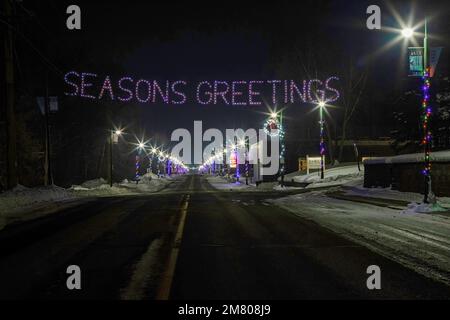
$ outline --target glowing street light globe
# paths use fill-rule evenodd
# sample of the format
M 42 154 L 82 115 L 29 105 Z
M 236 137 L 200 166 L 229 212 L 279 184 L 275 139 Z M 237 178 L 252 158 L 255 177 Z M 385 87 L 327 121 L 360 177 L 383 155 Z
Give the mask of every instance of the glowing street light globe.
M 276 112 L 272 112 L 271 115 L 272 118 L 276 118 L 277 117 L 277 113 Z
M 321 101 L 318 103 L 318 106 L 322 108 L 325 107 L 325 102 Z
M 403 37 L 408 38 L 412 37 L 414 33 L 413 29 L 409 28 L 404 28 L 401 32 L 401 33 Z
M 122 133 L 122 131 L 118 129 L 119 130 L 115 130 L 115 134 L 117 135 L 121 135 Z
M 140 149 L 144 149 L 145 145 L 144 143 L 139 143 L 138 146 Z

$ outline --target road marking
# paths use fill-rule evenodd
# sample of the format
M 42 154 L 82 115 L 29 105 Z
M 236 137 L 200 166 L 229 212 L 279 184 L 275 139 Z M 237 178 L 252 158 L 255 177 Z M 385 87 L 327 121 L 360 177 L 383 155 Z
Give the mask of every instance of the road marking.
M 170 255 L 166 270 L 162 277 L 161 284 L 157 293 L 156 300 L 168 300 L 169 298 L 176 266 L 179 251 L 182 239 L 187 212 L 187 210 L 189 203 L 190 195 L 186 195 L 184 200 L 181 205 L 180 215 L 180 219 Z

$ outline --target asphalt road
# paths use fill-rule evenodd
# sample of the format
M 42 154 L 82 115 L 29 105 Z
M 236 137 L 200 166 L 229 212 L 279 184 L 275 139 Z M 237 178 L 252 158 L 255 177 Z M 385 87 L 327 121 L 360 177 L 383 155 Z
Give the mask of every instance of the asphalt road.
M 161 192 L 144 196 L 134 196 L 97 199 L 30 222 L 9 226 L 0 232 L 0 299 L 152 299 L 156 298 L 187 299 L 408 299 L 450 298 L 449 288 L 414 272 L 307 220 L 299 218 L 284 210 L 266 203 L 264 199 L 276 197 L 277 193 L 222 191 L 213 190 L 202 176 L 192 175 L 176 181 Z M 66 286 L 66 267 L 73 264 L 80 266 L 82 274 L 82 290 L 68 290 Z M 382 290 L 368 290 L 366 284 L 367 276 L 366 270 L 369 265 L 378 265 L 381 269 Z

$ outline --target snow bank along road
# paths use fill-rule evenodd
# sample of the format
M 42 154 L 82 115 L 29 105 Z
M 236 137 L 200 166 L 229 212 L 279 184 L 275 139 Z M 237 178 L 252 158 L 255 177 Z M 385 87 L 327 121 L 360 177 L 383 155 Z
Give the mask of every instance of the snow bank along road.
M 30 298 L 45 299 L 219 299 L 224 298 L 239 299 L 390 298 L 449 298 L 449 288 L 409 269 L 310 221 L 274 205 L 269 204 L 263 199 L 281 196 L 276 192 L 214 191 L 204 177 L 191 175 L 171 184 L 167 190 L 145 196 L 130 196 L 103 198 L 52 214 L 35 220 L 8 226 L 0 232 L 0 299 Z M 81 267 L 81 290 L 68 290 L 66 286 L 66 267 L 73 264 Z M 376 264 L 382 269 L 381 290 L 367 290 L 367 266 Z
M 450 285 L 450 215 L 445 211 L 420 214 L 406 207 L 407 202 L 399 200 L 393 200 L 383 201 L 383 197 L 394 196 L 398 198 L 409 196 L 395 191 L 380 189 L 367 190 L 355 189 L 346 192 L 338 188 L 334 193 L 331 188 L 327 191 L 320 191 L 294 195 L 269 201 L 295 214 L 304 219 L 309 219 L 320 225 L 340 234 L 351 241 L 365 246 L 426 276 Z M 360 196 L 367 193 L 368 197 Z

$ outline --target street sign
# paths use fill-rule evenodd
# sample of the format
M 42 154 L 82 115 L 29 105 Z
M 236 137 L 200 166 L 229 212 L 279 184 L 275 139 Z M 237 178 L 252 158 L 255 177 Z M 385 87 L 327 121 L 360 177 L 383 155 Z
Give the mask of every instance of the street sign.
M 424 68 L 424 64 L 423 66 L 424 60 L 424 48 L 422 47 L 409 47 L 408 50 L 408 76 L 417 77 L 421 77 L 423 76 Z
M 309 174 L 310 170 L 313 169 L 321 169 L 321 157 L 309 157 L 307 154 L 306 159 L 306 166 L 307 174 Z M 324 170 L 325 168 L 325 163 L 324 165 Z
M 52 112 L 57 112 L 58 110 L 58 97 L 54 96 L 50 96 L 49 99 L 49 111 Z
M 408 72 L 408 76 L 417 77 L 423 77 L 424 67 L 423 63 L 424 59 L 424 52 L 423 47 L 408 47 L 408 61 L 409 67 Z M 433 77 L 435 75 L 436 69 L 442 49 L 442 47 L 431 47 L 429 51 L 429 57 L 430 77 Z
M 49 99 L 49 111 L 52 112 L 57 112 L 58 110 L 58 97 L 54 96 L 50 96 Z M 44 97 L 36 97 L 37 103 L 42 115 L 45 115 L 45 101 Z

